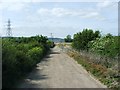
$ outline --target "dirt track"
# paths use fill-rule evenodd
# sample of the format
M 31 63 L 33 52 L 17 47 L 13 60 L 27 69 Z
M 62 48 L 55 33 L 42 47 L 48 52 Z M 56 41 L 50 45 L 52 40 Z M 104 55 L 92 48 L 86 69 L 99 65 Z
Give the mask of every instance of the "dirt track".
M 53 48 L 50 54 L 44 58 L 42 62 L 37 65 L 36 69 L 31 72 L 26 78 L 18 87 L 21 88 L 106 88 L 106 86 L 105 86 L 95 79 L 84 69 L 80 65 L 76 63 L 76 61 L 71 58 L 64 53 L 57 47 Z

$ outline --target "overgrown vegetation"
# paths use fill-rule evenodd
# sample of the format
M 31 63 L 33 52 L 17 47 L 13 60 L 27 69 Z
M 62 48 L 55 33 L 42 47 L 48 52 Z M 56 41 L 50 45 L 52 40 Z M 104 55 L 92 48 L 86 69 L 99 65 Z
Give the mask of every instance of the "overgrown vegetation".
M 12 87 L 15 83 L 16 81 L 20 79 L 33 69 L 36 65 L 37 63 L 41 61 L 41 60 L 48 51 L 51 46 L 50 43 L 51 45 L 50 41 L 48 41 L 47 37 L 41 36 L 36 36 L 27 38 L 23 37 L 19 37 L 13 38 L 14 37 L 8 38 L 2 38 L 2 79 L 3 83 L 2 81 L 3 88 L 5 88 Z
M 106 35 L 106 36 L 99 38 L 96 39 L 96 40 L 89 42 L 88 47 L 89 45 L 89 51 L 91 51 L 102 55 L 103 56 L 113 58 L 117 58 L 118 54 L 120 50 L 120 47 L 118 43 L 118 40 L 120 37 L 116 36 L 113 36 L 109 34 Z
M 74 34 L 73 43 L 72 41 L 72 46 L 77 52 L 73 50 L 71 53 L 71 50 L 68 54 L 72 57 L 74 57 L 76 61 L 86 68 L 86 70 L 90 72 L 97 77 L 98 77 L 98 79 L 110 88 L 118 88 L 119 86 L 118 81 L 120 77 L 119 73 L 120 73 L 118 69 L 118 56 L 120 52 L 120 47 L 118 39 L 120 39 L 120 37 L 118 36 L 113 36 L 110 34 L 105 35 L 107 36 L 101 36 L 100 32 L 98 31 L 93 32 L 93 30 L 89 29 L 84 29 L 83 31 L 76 34 Z
M 117 70 L 119 69 L 115 70 L 114 70 L 110 68 L 105 67 L 104 65 L 95 63 L 92 58 L 91 60 L 90 57 L 86 56 L 83 56 L 83 53 L 79 53 L 78 51 L 70 50 L 71 51 L 67 52 L 68 55 L 73 58 L 80 64 L 89 72 L 99 79 L 99 81 L 100 81 L 106 85 L 109 87 L 107 88 L 116 88 L 114 89 L 119 88 L 119 81 L 118 83 L 119 77 L 116 75 L 118 75 L 118 71 Z

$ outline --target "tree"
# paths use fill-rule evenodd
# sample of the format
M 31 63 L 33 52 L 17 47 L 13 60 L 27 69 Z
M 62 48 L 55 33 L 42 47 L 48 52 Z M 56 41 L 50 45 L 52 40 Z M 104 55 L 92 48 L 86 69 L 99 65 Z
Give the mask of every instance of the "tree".
M 108 33 L 105 37 L 106 38 L 112 38 L 113 37 L 112 34 Z
M 67 35 L 65 39 L 64 38 L 65 42 L 72 42 L 71 35 Z
M 73 43 L 72 44 L 73 48 L 80 50 L 88 50 L 89 46 L 88 48 L 88 43 L 93 40 L 95 40 L 95 39 L 100 37 L 100 32 L 98 31 L 93 32 L 93 30 L 91 29 L 83 29 L 83 31 L 76 34 L 74 34 Z

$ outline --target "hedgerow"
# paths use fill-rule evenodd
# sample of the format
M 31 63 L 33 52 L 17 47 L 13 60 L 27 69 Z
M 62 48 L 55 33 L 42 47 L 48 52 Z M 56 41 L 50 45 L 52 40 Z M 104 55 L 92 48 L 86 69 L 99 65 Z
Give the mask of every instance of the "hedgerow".
M 16 81 L 20 80 L 23 77 L 35 67 L 37 63 L 39 63 L 46 54 L 48 51 L 50 47 L 49 46 L 47 42 L 48 42 L 48 41 L 47 37 L 41 36 L 36 36 L 32 37 L 18 37 L 6 38 L 2 38 L 2 84 L 3 88 L 13 87 Z

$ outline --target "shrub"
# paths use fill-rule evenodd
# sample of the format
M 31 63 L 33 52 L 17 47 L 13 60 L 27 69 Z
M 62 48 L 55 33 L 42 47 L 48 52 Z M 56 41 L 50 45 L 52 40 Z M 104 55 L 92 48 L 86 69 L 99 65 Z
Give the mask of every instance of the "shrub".
M 74 34 L 72 45 L 72 47 L 78 50 L 88 50 L 89 47 L 88 46 L 89 41 L 95 40 L 96 38 L 100 38 L 100 32 L 98 31 L 93 32 L 93 30 L 89 29 L 83 29 L 83 31 L 76 34 Z
M 2 79 L 3 87 L 7 86 L 11 86 L 11 83 L 15 81 L 18 77 L 17 69 L 16 66 L 17 62 L 16 57 L 16 53 L 17 49 L 12 45 L 9 44 L 9 42 L 5 42 L 3 43 L 2 52 L 2 77 L 3 75 Z M 13 78 L 14 76 L 14 80 Z
M 27 55 L 31 57 L 33 65 L 34 65 L 40 61 L 41 61 L 41 59 L 43 56 L 43 49 L 40 47 L 35 47 L 31 49 L 27 52 Z
M 2 38 L 2 77 L 3 75 L 2 80 L 2 87 L 4 88 L 8 88 L 14 86 L 15 82 L 17 81 L 27 73 L 32 70 L 33 67 L 39 62 L 40 62 L 43 57 L 49 49 L 48 45 L 46 44 L 47 38 L 42 36 L 41 37 L 39 36 L 35 36 L 37 37 L 23 38 L 25 37 L 20 38 L 22 37 L 16 38 Z
M 31 58 L 30 57 L 26 55 L 27 54 L 22 51 L 18 51 L 17 53 L 16 51 L 16 56 L 17 64 L 16 68 L 18 68 L 18 73 L 19 71 L 21 75 L 23 75 L 27 72 L 31 70 L 32 66 L 33 65 L 29 62 L 31 62 Z

